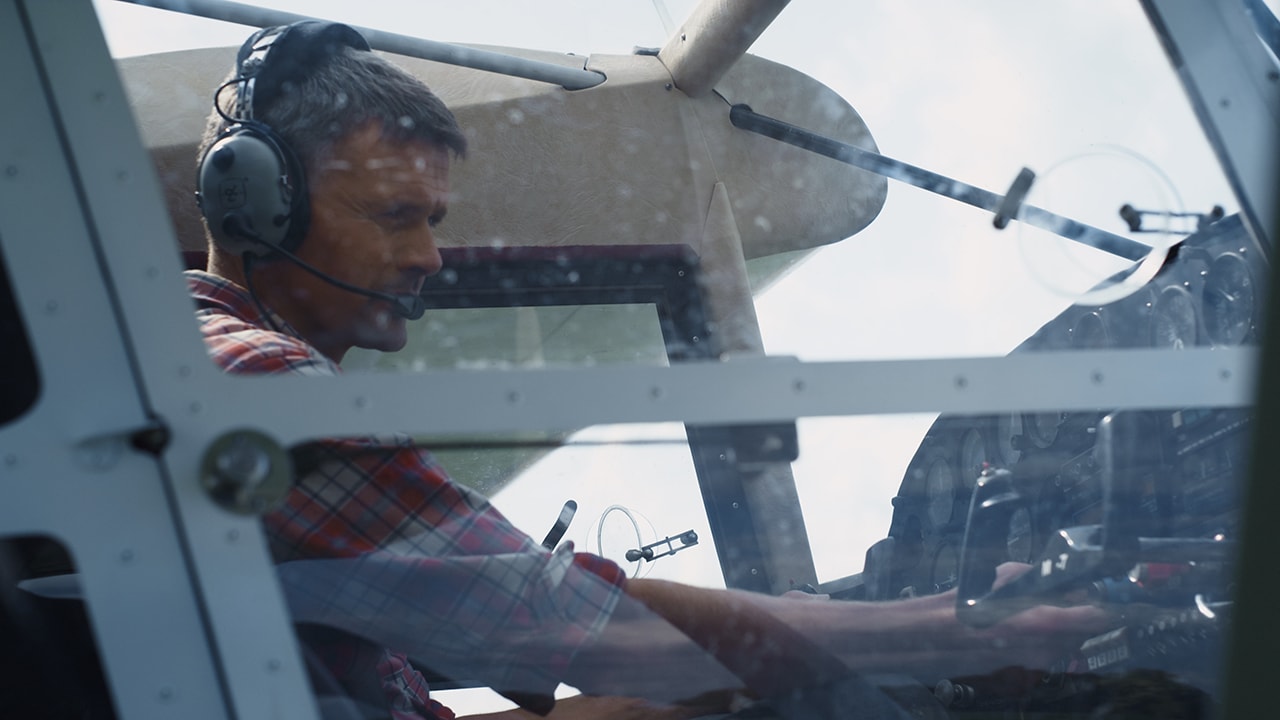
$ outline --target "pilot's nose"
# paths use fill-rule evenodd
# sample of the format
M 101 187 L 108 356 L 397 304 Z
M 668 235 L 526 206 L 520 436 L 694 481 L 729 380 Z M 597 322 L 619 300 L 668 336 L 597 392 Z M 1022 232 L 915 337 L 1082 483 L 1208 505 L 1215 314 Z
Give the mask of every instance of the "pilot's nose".
M 439 272 L 443 266 L 443 259 L 438 247 L 432 230 L 429 225 L 424 224 L 422 229 L 414 241 L 406 250 L 405 255 L 402 259 L 402 265 L 408 269 L 430 276 Z

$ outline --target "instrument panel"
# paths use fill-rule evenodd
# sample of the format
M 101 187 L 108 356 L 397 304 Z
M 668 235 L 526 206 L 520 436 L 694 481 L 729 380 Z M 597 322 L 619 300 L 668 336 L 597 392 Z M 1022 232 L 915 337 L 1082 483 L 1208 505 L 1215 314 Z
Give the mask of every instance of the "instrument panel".
M 1135 565 L 1131 577 L 1098 577 L 1093 589 L 1114 601 L 1121 586 L 1163 593 L 1143 600 L 1204 621 L 1191 601 L 1229 606 L 1230 571 L 1198 555 L 1178 556 L 1180 544 L 1232 540 L 1238 532 L 1239 484 L 1248 454 L 1250 412 L 1240 409 L 1188 408 L 1133 412 L 1130 449 L 1117 450 L 1098 440 L 1108 407 L 1093 411 L 1011 413 L 987 416 L 941 415 L 929 429 L 911 461 L 893 501 L 893 516 L 887 535 L 868 556 L 863 576 L 876 579 L 851 589 L 845 597 L 880 600 L 943 592 L 955 588 L 966 559 L 966 534 L 975 530 L 970 507 L 980 477 L 1000 468 L 1018 501 L 987 534 L 1000 539 L 1001 560 L 1035 564 L 1054 551 L 1064 529 L 1107 528 L 1087 538 L 1119 530 L 1166 553 L 1162 562 Z M 1179 245 L 1156 277 L 1137 292 L 1102 307 L 1069 307 L 1013 350 L 1018 353 L 1068 349 L 1220 347 L 1257 343 L 1262 282 L 1268 262 L 1235 216 L 1210 225 Z M 1114 637 L 1094 639 L 1082 652 L 1089 660 L 1073 668 L 1094 678 L 1154 668 L 1177 684 L 1190 677 L 1197 691 L 1212 692 L 1217 671 L 1218 631 L 1214 622 L 1199 622 L 1170 642 L 1132 628 L 1118 628 Z M 1027 708 L 1026 698 L 1008 701 Z

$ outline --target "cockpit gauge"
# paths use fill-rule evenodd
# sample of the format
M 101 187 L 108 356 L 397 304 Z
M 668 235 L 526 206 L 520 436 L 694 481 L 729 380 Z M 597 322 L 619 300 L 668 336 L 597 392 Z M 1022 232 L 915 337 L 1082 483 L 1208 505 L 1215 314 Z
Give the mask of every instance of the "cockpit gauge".
M 1024 418 L 1024 429 L 1026 438 L 1036 447 L 1042 449 L 1050 447 L 1056 441 L 1062 420 L 1062 414 L 1057 412 L 1049 412 L 1045 413 L 1028 413 Z
M 1028 563 L 1032 560 L 1033 546 L 1033 533 L 1031 512 L 1025 507 L 1020 507 L 1013 512 L 1010 518 L 1006 544 L 1008 559 L 1015 562 Z
M 955 473 L 945 458 L 939 457 L 932 461 L 928 467 L 925 484 L 927 514 L 935 528 L 941 528 L 951 521 L 954 509 L 956 491 L 955 484 Z
M 1161 292 L 1155 303 L 1152 321 L 1152 343 L 1155 348 L 1181 349 L 1195 346 L 1197 337 L 1197 325 L 1195 299 L 1188 290 L 1179 286 L 1169 286 Z
M 1214 260 L 1205 278 L 1203 293 L 1203 307 L 1204 321 L 1207 337 L 1215 346 L 1236 345 L 1244 341 L 1251 331 L 1255 318 L 1257 297 L 1251 274 L 1246 262 L 1239 254 L 1227 251 Z
M 1082 314 L 1076 321 L 1071 328 L 1072 347 L 1076 349 L 1103 349 L 1110 346 L 1110 339 L 1106 321 L 1098 311 Z
M 938 547 L 935 553 L 930 571 L 930 576 L 929 580 L 934 593 L 944 592 L 954 587 L 958 583 L 959 567 L 959 554 L 955 545 L 949 542 L 945 542 Z
M 1023 438 L 1023 422 L 1021 413 L 1006 413 L 997 418 L 996 437 L 998 452 L 997 460 L 1002 468 L 1012 469 L 1021 458 Z
M 964 487 L 971 487 L 981 473 L 988 460 L 985 441 L 979 428 L 969 428 L 961 438 L 958 457 L 962 483 Z

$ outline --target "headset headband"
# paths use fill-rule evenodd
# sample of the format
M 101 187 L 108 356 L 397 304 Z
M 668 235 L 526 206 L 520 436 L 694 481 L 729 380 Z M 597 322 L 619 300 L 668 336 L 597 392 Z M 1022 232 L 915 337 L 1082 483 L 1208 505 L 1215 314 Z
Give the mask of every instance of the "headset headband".
M 342 47 L 352 47 L 358 50 L 371 51 L 370 45 L 361 34 L 347 25 L 320 21 L 303 21 L 289 25 L 265 28 L 256 32 L 247 39 L 237 53 L 236 72 L 238 80 L 237 119 L 254 121 L 256 107 L 269 103 L 288 86 L 297 84 L 308 76 L 316 66 L 339 52 Z

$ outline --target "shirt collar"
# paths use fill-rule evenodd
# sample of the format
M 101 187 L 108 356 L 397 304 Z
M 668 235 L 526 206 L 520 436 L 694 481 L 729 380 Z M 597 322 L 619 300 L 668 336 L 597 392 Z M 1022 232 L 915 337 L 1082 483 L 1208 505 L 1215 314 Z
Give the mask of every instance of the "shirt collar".
M 199 270 L 188 270 L 183 273 L 188 283 L 189 290 L 197 305 L 197 313 L 208 311 L 215 311 L 231 315 L 249 324 L 266 329 L 272 329 L 302 340 L 306 341 L 290 324 L 277 314 L 268 310 L 257 302 L 247 290 L 223 277 Z

